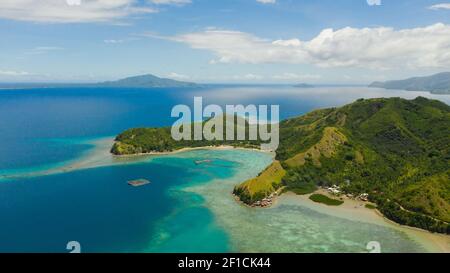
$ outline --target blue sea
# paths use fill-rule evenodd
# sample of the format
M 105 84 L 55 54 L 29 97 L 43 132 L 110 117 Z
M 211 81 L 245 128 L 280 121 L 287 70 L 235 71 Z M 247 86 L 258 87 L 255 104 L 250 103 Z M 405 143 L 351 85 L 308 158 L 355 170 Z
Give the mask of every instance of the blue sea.
M 202 96 L 205 104 L 217 104 L 223 106 L 227 104 L 279 104 L 281 119 L 303 114 L 317 108 L 340 106 L 363 97 L 396 97 L 414 98 L 420 95 L 435 98 L 450 103 L 450 96 L 435 96 L 427 93 L 372 89 L 361 87 L 329 87 L 302 89 L 285 86 L 221 86 L 217 85 L 193 89 L 81 89 L 73 88 L 0 90 L 0 252 L 68 252 L 65 245 L 70 241 L 79 241 L 83 252 L 338 252 L 360 252 L 365 250 L 365 243 L 377 239 L 383 242 L 389 252 L 406 252 L 424 251 L 423 247 L 402 232 L 388 227 L 371 224 L 356 225 L 354 220 L 329 216 L 309 208 L 294 205 L 288 202 L 267 210 L 254 210 L 239 205 L 230 194 L 234 185 L 257 174 L 273 160 L 270 155 L 252 151 L 236 150 L 199 150 L 167 156 L 160 156 L 109 164 L 52 172 L 87 156 L 95 147 L 96 140 L 113 136 L 128 128 L 170 126 L 175 120 L 169 116 L 173 106 L 179 104 L 192 105 L 194 96 Z M 130 187 L 126 181 L 142 178 L 152 181 L 149 185 L 136 188 Z M 193 161 L 213 158 L 214 164 L 198 165 Z M 325 231 L 320 228 L 332 224 L 334 228 Z M 255 233 L 266 236 L 259 243 Z

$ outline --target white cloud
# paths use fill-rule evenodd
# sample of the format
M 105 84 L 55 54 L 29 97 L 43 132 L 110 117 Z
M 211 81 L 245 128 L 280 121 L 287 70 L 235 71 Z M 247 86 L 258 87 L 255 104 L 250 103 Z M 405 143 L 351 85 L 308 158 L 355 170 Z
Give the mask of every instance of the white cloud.
M 26 76 L 31 75 L 30 73 L 23 71 L 4 70 L 0 70 L 0 76 L 13 76 L 11 77 Z
M 183 5 L 192 3 L 192 1 L 190 0 L 151 0 L 152 3 L 159 5 Z
M 45 54 L 50 52 L 64 50 L 64 48 L 56 46 L 39 46 L 25 52 L 24 54 L 27 55 L 38 55 Z
M 299 39 L 277 40 L 264 39 L 248 33 L 236 31 L 209 29 L 201 32 L 191 33 L 165 38 L 171 40 L 188 44 L 193 48 L 211 51 L 218 57 L 211 63 L 246 63 L 250 64 L 273 63 L 312 64 L 322 67 L 359 67 L 383 69 L 395 68 L 399 67 L 412 69 L 417 68 L 450 67 L 450 25 L 439 23 L 427 27 L 397 30 L 388 27 L 366 28 L 354 28 L 348 27 L 336 30 L 330 29 L 324 29 L 314 38 L 308 41 L 303 41 Z
M 176 73 L 175 72 L 171 72 L 167 77 L 171 79 L 182 80 L 186 80 L 190 79 L 190 76 L 185 75 Z
M 41 46 L 34 48 L 34 50 L 45 51 L 61 50 L 63 49 L 62 47 L 54 46 Z
M 382 0 L 367 0 L 367 4 L 371 6 L 376 6 L 374 5 L 378 6 L 382 4 L 381 1 Z
M 440 4 L 436 4 L 429 7 L 428 8 L 432 10 L 450 10 L 450 3 L 442 3 Z
M 157 12 L 157 10 L 147 5 L 139 4 L 137 0 L 65 0 L 0 0 L 0 18 L 24 21 L 40 22 L 61 23 L 99 22 L 109 22 L 125 18 L 132 15 Z
M 81 5 L 82 1 L 83 0 L 66 0 L 66 3 L 69 5 L 73 6 L 77 6 Z
M 109 44 L 119 44 L 124 42 L 124 40 L 108 39 L 104 40 L 104 43 Z
M 300 74 L 287 72 L 282 74 L 273 76 L 273 79 L 278 80 L 317 80 L 321 78 L 321 76 L 320 75 L 310 74 Z
M 276 2 L 276 0 L 256 0 L 257 2 L 265 4 L 275 4 Z

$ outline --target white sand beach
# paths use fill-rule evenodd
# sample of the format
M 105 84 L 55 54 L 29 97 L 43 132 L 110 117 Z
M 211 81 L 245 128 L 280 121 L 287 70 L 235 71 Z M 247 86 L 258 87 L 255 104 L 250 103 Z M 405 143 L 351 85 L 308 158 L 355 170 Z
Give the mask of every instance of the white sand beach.
M 378 210 L 366 208 L 365 205 L 369 203 L 367 202 L 351 199 L 347 197 L 341 197 L 344 202 L 341 206 L 328 206 L 324 204 L 316 203 L 309 199 L 310 194 L 306 195 L 297 195 L 293 193 L 287 193 L 279 197 L 275 205 L 294 203 L 325 214 L 360 222 L 369 223 L 392 228 L 403 232 L 406 234 L 413 240 L 424 246 L 429 252 L 441 252 L 450 253 L 450 235 L 433 233 L 420 229 L 406 226 L 398 224 L 384 217 Z M 337 197 L 332 196 L 326 191 L 322 189 L 316 192 L 336 199 Z

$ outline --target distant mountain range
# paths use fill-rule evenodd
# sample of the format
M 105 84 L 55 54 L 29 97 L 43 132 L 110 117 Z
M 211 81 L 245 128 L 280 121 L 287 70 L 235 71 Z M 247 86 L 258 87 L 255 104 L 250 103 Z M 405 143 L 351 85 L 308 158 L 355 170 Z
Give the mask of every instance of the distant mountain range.
M 169 87 L 195 87 L 199 86 L 196 83 L 180 81 L 164 78 L 160 78 L 156 76 L 149 74 L 144 75 L 135 76 L 122 79 L 115 81 L 110 81 L 94 84 L 94 86 L 101 87 L 119 87 L 140 88 L 146 88 Z
M 199 85 L 195 83 L 174 80 L 172 79 L 162 78 L 149 74 L 144 75 L 135 76 L 122 79 L 115 81 L 110 81 L 95 83 L 0 83 L 0 88 L 9 88 L 13 89 L 20 88 L 74 88 L 79 87 L 100 88 L 104 87 L 113 88 L 170 88 L 174 87 L 178 88 L 191 87 L 199 87 Z
M 398 80 L 382 82 L 375 82 L 369 85 L 369 87 L 373 87 L 389 89 L 399 89 L 411 91 L 428 91 L 435 94 L 450 94 L 450 72 L 443 72 L 435 75 L 424 77 L 416 77 L 403 80 Z

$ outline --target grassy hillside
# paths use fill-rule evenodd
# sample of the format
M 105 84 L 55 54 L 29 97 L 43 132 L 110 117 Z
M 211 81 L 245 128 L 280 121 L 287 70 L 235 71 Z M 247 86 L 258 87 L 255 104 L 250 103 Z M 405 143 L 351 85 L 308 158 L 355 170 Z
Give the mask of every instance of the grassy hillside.
M 300 117 L 281 122 L 281 143 L 276 155 L 286 172 L 282 182 L 287 190 L 302 194 L 311 193 L 319 186 L 341 185 L 345 192 L 355 194 L 368 193 L 370 198 L 387 217 L 400 223 L 440 232 L 450 232 L 448 223 L 450 219 L 450 181 L 449 177 L 450 155 L 450 107 L 442 102 L 419 98 L 410 101 L 398 98 L 361 100 L 343 107 L 316 111 Z
M 281 165 L 279 161 L 275 161 L 260 174 L 260 175 L 241 184 L 234 189 L 234 194 L 238 195 L 242 201 L 248 204 L 251 204 L 264 198 L 268 196 L 275 191 L 282 187 L 282 179 L 285 175 L 286 172 Z
M 360 100 L 342 107 L 314 111 L 303 116 L 286 120 L 280 123 L 280 145 L 277 151 L 276 161 L 257 177 L 235 187 L 235 192 L 245 203 L 252 204 L 268 196 L 280 187 L 301 194 L 311 193 L 319 186 L 340 185 L 345 192 L 355 194 L 368 193 L 371 201 L 377 204 L 378 209 L 391 219 L 399 223 L 444 233 L 450 233 L 449 220 L 450 222 L 450 107 L 441 102 L 420 97 L 413 100 L 405 100 L 400 98 Z M 151 151 L 167 151 L 188 146 L 205 146 L 223 144 L 222 142 L 195 141 L 191 142 L 176 142 L 170 139 L 169 129 L 132 129 L 118 136 L 113 152 L 122 154 Z M 260 141 L 240 141 L 225 143 L 237 146 L 256 146 Z

